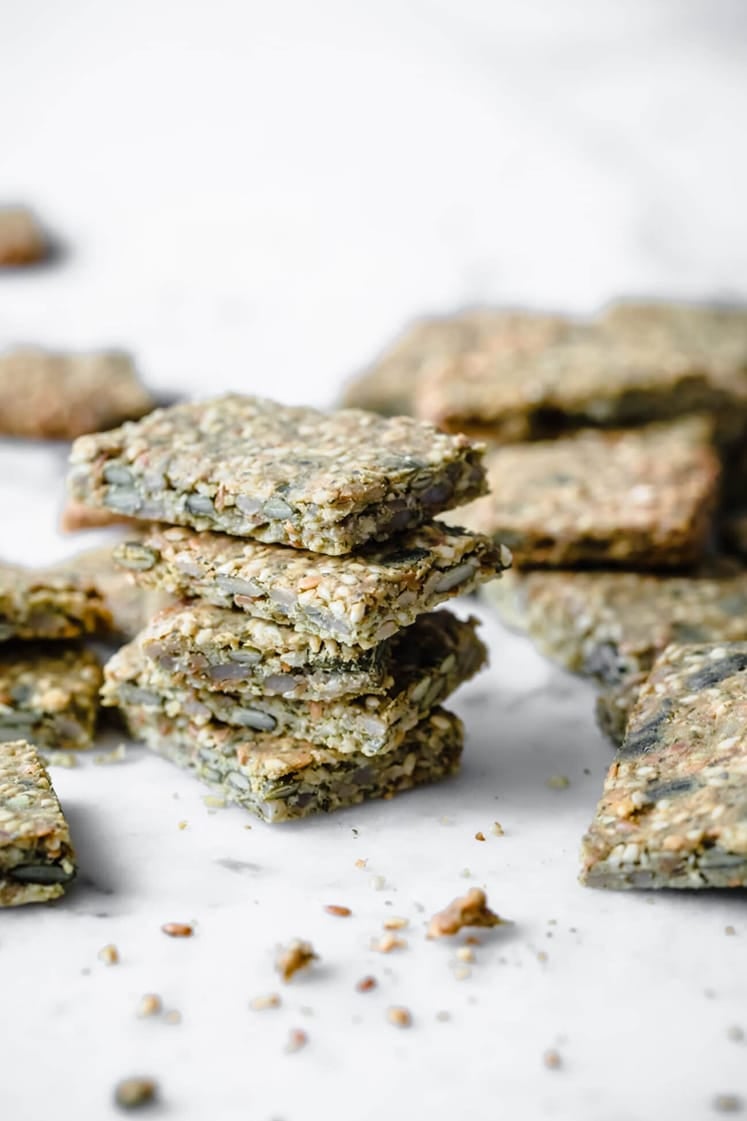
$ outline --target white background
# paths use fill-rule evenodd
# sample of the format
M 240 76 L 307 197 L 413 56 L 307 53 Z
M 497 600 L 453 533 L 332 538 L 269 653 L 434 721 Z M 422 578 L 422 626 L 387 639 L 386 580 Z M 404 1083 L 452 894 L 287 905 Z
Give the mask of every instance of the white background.
M 747 297 L 746 9 L 730 1 L 481 3 L 474 0 L 215 2 L 0 0 L 0 199 L 31 201 L 68 247 L 56 265 L 0 278 L 0 343 L 128 347 L 155 388 L 189 394 L 234 388 L 323 405 L 412 316 L 480 300 L 585 311 L 622 292 L 739 298 Z M 80 853 L 81 883 L 61 905 L 7 912 L 0 918 L 0 1116 L 3 1121 L 106 1119 L 113 1082 L 134 1071 L 154 1074 L 162 1087 L 163 1115 L 193 1121 L 553 1118 L 590 1121 L 708 1118 L 716 1093 L 747 1093 L 747 1044 L 728 1038 L 730 1027 L 747 1027 L 745 895 L 595 894 L 576 885 L 578 843 L 596 801 L 610 752 L 593 727 L 591 691 L 552 668 L 486 616 L 493 665 L 456 702 L 470 729 L 463 775 L 449 785 L 290 828 L 251 827 L 240 810 L 209 811 L 197 783 L 136 748 L 120 766 L 53 771 Z M 62 492 L 63 451 L 0 444 L 1 554 L 41 562 L 73 550 L 54 530 Z M 454 976 L 455 948 L 423 940 L 427 916 L 475 882 L 514 924 L 484 938 L 469 979 Z M 274 945 L 296 934 L 311 938 L 323 960 L 308 977 L 286 988 L 279 1011 L 250 1012 L 249 998 L 280 987 L 271 969 Z M 410 917 L 409 949 L 381 958 L 368 947 L 389 912 Z M 155 990 L 184 1017 L 178 1026 L 135 1018 L 138 997 Z M 158 929 L 167 920 L 196 920 L 196 938 L 171 942 Z M 385 1008 L 406 1003 L 415 1018 L 409 1033 L 387 1024 Z M 282 1048 L 293 1026 L 309 1032 L 309 1047 L 290 1056 Z M 108 941 L 118 944 L 122 964 L 106 968 L 95 955 Z M 361 997 L 353 983 L 368 971 L 380 978 L 379 990 Z M 348 904 L 352 919 L 325 916 L 325 903 Z M 548 1046 L 562 1053 L 560 1071 L 542 1066 Z M 567 790 L 547 788 L 554 774 L 569 776 Z

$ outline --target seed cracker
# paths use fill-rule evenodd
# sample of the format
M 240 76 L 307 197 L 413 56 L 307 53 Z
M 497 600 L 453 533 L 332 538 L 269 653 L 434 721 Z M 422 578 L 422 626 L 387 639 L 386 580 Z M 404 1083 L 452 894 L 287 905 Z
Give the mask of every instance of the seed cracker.
M 696 562 L 703 555 L 711 527 L 711 515 L 716 502 L 720 465 L 710 442 L 711 426 L 704 418 L 690 418 L 665 424 L 611 432 L 588 430 L 557 440 L 493 448 L 487 457 L 488 475 L 492 493 L 459 510 L 453 518 L 474 531 L 491 535 L 511 549 L 516 566 L 536 567 L 609 566 L 662 568 L 681 567 Z
M 325 702 L 290 700 L 280 697 L 260 697 L 218 692 L 175 685 L 172 674 L 158 669 L 143 653 L 137 641 L 118 651 L 106 666 L 106 683 L 102 694 L 103 704 L 126 708 L 131 702 L 174 719 L 202 725 L 214 720 L 252 730 L 259 742 L 263 736 L 281 735 L 325 746 L 342 753 L 356 752 L 367 756 L 393 750 L 406 738 L 411 728 L 481 668 L 487 660 L 487 651 L 475 634 L 477 620 L 461 621 L 444 609 L 421 617 L 396 640 L 392 657 L 393 684 L 384 695 L 366 695 Z
M 33 747 L 22 740 L 4 744 L 0 752 L 0 906 L 11 906 L 50 900 L 62 895 L 75 873 L 75 859 L 68 828 L 47 772 Z
M 0 432 L 10 436 L 50 439 L 70 439 L 142 417 L 154 408 L 155 402 L 140 382 L 130 355 L 115 351 L 84 354 L 55 353 L 33 348 L 23 348 L 0 354 Z
M 433 370 L 458 359 L 461 355 L 478 351 L 499 354 L 508 361 L 543 348 L 565 334 L 569 328 L 561 317 L 523 311 L 484 308 L 462 311 L 450 316 L 430 318 L 413 323 L 380 357 L 370 369 L 357 376 L 344 389 L 343 402 L 345 406 L 368 409 L 385 415 L 412 414 L 419 381 Z
M 71 572 L 52 569 L 32 570 L 0 561 L 0 642 L 13 638 L 50 640 L 75 638 L 111 628 L 111 616 L 99 592 L 90 579 Z
M 355 409 L 326 415 L 313 409 L 279 405 L 262 398 L 230 395 L 207 402 L 176 405 L 109 433 L 83 437 L 75 443 L 71 459 L 70 487 L 73 499 L 147 520 L 157 520 L 340 556 L 365 543 L 414 526 L 485 491 L 483 448 L 464 437 L 448 437 L 409 417 L 386 419 Z
M 180 527 L 152 526 L 141 540 L 123 543 L 114 548 L 114 558 L 146 588 L 161 589 L 181 597 L 200 597 L 220 607 L 238 607 L 256 616 L 294 627 L 297 631 L 366 648 L 372 647 L 449 598 L 471 592 L 480 584 L 497 576 L 510 564 L 510 554 L 487 538 L 436 521 L 344 557 L 328 557 L 302 550 L 292 551 L 280 545 L 268 545 L 219 534 L 194 532 Z
M 394 751 L 370 757 L 355 753 L 344 755 L 323 747 L 284 737 L 250 738 L 252 734 L 214 721 L 204 726 L 186 726 L 135 704 L 123 710 L 132 735 L 157 753 L 193 773 L 220 793 L 226 801 L 237 803 L 265 821 L 276 823 L 352 806 L 376 798 L 387 798 L 416 786 L 446 778 L 458 770 L 463 740 L 463 728 L 458 718 L 442 709 L 434 709 Z
M 613 888 L 653 887 L 692 888 L 747 886 L 747 643 L 670 646 L 658 659 L 636 702 L 624 741 L 608 773 L 598 811 L 582 843 L 582 881 L 591 886 Z
M 41 747 L 65 750 L 77 750 L 91 748 L 98 706 L 98 694 L 103 678 L 98 660 L 91 651 L 57 644 L 40 645 L 8 643 L 0 647 L 0 741 L 23 739 Z

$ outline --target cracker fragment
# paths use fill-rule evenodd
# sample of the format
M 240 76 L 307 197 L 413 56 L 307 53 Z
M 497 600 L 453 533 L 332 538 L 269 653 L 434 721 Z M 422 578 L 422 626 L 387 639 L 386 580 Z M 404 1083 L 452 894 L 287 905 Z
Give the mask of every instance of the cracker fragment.
M 669 646 L 656 662 L 632 712 L 624 742 L 610 768 L 596 814 L 582 842 L 582 881 L 590 886 L 611 888 L 658 887 L 682 888 L 739 887 L 747 883 L 747 642 Z
M 478 888 L 472 888 L 464 896 L 455 898 L 445 909 L 433 915 L 428 928 L 427 937 L 433 939 L 456 934 L 464 927 L 492 927 L 506 924 L 505 920 L 489 909 L 485 892 Z
M 174 405 L 109 433 L 80 437 L 71 455 L 70 494 L 75 500 L 142 519 L 161 521 L 339 555 L 418 524 L 485 491 L 483 448 L 464 437 L 450 437 L 408 417 L 386 419 L 355 409 L 327 415 L 313 409 L 280 405 L 262 398 L 231 395 L 202 403 Z
M 35 570 L 0 562 L 0 642 L 13 638 L 49 640 L 78 638 L 111 627 L 111 616 L 102 597 L 92 581 L 84 576 L 52 568 Z
M 33 348 L 22 348 L 0 354 L 0 433 L 18 437 L 52 439 L 72 439 L 142 417 L 154 408 L 155 401 L 141 383 L 131 357 L 125 353 L 113 351 L 84 354 L 55 353 Z
M 32 264 L 44 258 L 47 252 L 47 242 L 43 231 L 35 216 L 28 208 L 20 206 L 2 206 L 0 210 L 0 267 L 16 266 Z
M 20 740 L 4 744 L 0 750 L 0 906 L 13 906 L 50 900 L 61 896 L 76 874 L 76 864 L 68 827 L 47 772 L 33 746 Z
M 489 535 L 508 546 L 518 567 L 565 567 L 596 565 L 664 568 L 681 567 L 698 561 L 706 548 L 721 467 L 711 444 L 711 424 L 702 418 L 689 419 L 632 430 L 601 432 L 587 430 L 559 440 L 493 448 L 486 459 L 491 493 L 457 512 L 459 521 L 472 530 Z
M 298 939 L 294 939 L 286 946 L 280 948 L 275 958 L 275 967 L 282 980 L 287 983 L 299 971 L 309 968 L 318 957 L 309 941 Z

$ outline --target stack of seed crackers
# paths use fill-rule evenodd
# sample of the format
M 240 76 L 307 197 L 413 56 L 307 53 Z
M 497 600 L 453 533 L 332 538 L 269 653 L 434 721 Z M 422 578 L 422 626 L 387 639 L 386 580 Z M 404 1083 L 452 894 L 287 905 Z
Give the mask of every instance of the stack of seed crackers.
M 452 774 L 459 762 L 464 737 L 459 719 L 437 706 L 485 663 L 486 653 L 471 620 L 463 621 L 436 606 L 493 578 L 511 562 L 507 550 L 487 536 L 432 520 L 436 514 L 474 499 L 486 491 L 482 446 L 406 417 L 387 420 L 356 409 L 329 415 L 311 409 L 284 407 L 259 398 L 232 395 L 214 401 L 173 406 L 107 433 L 83 437 L 74 444 L 70 485 L 74 501 L 151 523 L 140 537 L 116 548 L 115 558 L 144 588 L 174 594 L 180 602 L 157 615 L 105 668 L 104 703 L 120 708 L 134 736 L 267 821 L 282 821 L 382 797 Z
M 487 462 L 490 492 L 458 514 L 462 523 L 511 547 L 515 565 L 508 578 L 484 592 L 506 621 L 525 630 L 547 655 L 599 685 L 598 720 L 619 747 L 594 824 L 583 844 L 583 878 L 602 886 L 730 886 L 747 883 L 747 695 L 744 644 L 747 640 L 747 571 L 744 567 L 747 496 L 747 313 L 742 309 L 620 302 L 589 323 L 549 316 L 484 310 L 420 324 L 347 391 L 347 401 L 369 400 L 384 411 L 394 388 L 396 403 L 450 431 L 478 435 L 490 441 Z

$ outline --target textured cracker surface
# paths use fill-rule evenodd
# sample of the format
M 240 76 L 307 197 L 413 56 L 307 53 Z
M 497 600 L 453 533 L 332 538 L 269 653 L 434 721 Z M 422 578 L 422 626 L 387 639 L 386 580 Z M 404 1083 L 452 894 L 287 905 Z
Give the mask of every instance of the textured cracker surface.
M 458 769 L 463 743 L 463 728 L 457 716 L 438 708 L 408 733 L 404 742 L 393 751 L 373 756 L 341 754 L 330 749 L 286 737 L 251 738 L 251 733 L 215 721 L 201 726 L 186 725 L 133 704 L 123 711 L 132 735 L 159 754 L 199 777 L 229 801 L 237 803 L 267 822 L 281 822 L 353 806 L 374 798 L 387 798 L 414 787 L 448 777 Z
M 133 642 L 115 654 L 106 667 L 106 683 L 103 693 L 104 703 L 127 707 L 130 702 L 172 718 L 204 725 L 214 719 L 253 730 L 259 741 L 266 736 L 282 735 L 328 747 L 341 753 L 358 752 L 368 756 L 398 748 L 410 729 L 486 663 L 487 651 L 475 634 L 476 620 L 462 622 L 445 609 L 419 618 L 399 639 L 392 660 L 393 683 L 384 695 L 367 695 L 328 702 L 287 700 L 282 697 L 259 698 L 176 686 L 171 675 L 160 670 L 144 656 L 138 644 Z
M 747 573 L 740 564 L 717 562 L 693 575 L 670 576 L 645 573 L 540 571 L 508 573 L 499 586 L 489 585 L 481 593 L 508 624 L 526 631 L 542 652 L 572 672 L 591 677 L 603 687 L 597 711 L 603 730 L 619 743 L 639 687 L 658 655 L 671 643 L 747 641 Z
M 11 906 L 54 899 L 64 893 L 65 885 L 75 875 L 75 856 L 71 845 L 68 827 L 46 770 L 34 748 L 23 740 L 0 745 L 0 906 Z M 34 876 L 37 868 L 43 868 L 42 876 L 52 877 L 52 882 L 35 882 L 33 878 L 18 878 Z
M 0 207 L 0 266 L 14 266 L 30 264 L 40 260 L 46 255 L 46 240 L 42 230 L 32 212 L 24 207 Z
M 213 530 L 339 556 L 372 539 L 383 539 L 484 492 L 483 449 L 463 437 L 449 437 L 407 416 L 387 419 L 355 409 L 326 414 L 310 408 L 283 406 L 261 398 L 230 395 L 207 402 L 172 406 L 110 433 L 80 438 L 72 448 L 70 486 L 73 499 L 144 519 Z
M 352 556 L 332 557 L 210 533 L 196 533 L 185 528 L 153 526 L 140 541 L 123 543 L 114 549 L 115 560 L 133 572 L 138 582 L 147 588 L 162 589 L 182 597 L 200 597 L 222 607 L 238 607 L 256 616 L 293 626 L 297 631 L 363 647 L 371 647 L 448 598 L 468 593 L 479 584 L 498 575 L 511 559 L 506 551 L 486 537 L 434 522 L 365 548 Z
M 94 654 L 86 649 L 49 644 L 45 646 L 10 643 L 0 647 L 0 741 L 23 739 L 46 748 L 83 749 L 91 747 L 98 705 L 98 694 L 103 678 L 101 668 Z
M 619 426 L 676 417 L 695 412 L 747 412 L 747 315 L 742 311 L 730 312 L 672 305 L 616 304 L 593 325 L 576 326 L 547 339 L 547 344 L 523 353 L 491 348 L 479 339 L 446 361 L 432 365 L 419 379 L 416 397 L 416 414 L 435 423 L 445 430 L 487 436 L 504 443 L 549 437 L 564 429 L 588 425 Z
M 669 646 L 656 663 L 638 698 L 624 741 L 608 773 L 598 810 L 582 844 L 582 880 L 591 886 L 618 888 L 645 887 L 701 888 L 747 886 L 747 643 Z
M 33 570 L 0 562 L 0 642 L 12 638 L 51 640 L 74 638 L 111 627 L 110 614 L 99 592 L 91 581 L 83 575 L 57 569 Z
M 141 417 L 154 408 L 154 400 L 141 384 L 131 358 L 120 351 L 85 354 L 69 354 L 48 352 L 40 349 L 24 348 L 0 354 L 0 432 L 14 436 L 33 438 L 71 439 Z
M 511 550 L 516 566 L 560 567 L 578 565 L 612 565 L 626 567 L 677 567 L 696 562 L 705 550 L 721 467 L 710 443 L 710 424 L 698 417 L 639 429 L 604 432 L 588 430 L 558 440 L 492 448 L 487 459 L 490 493 L 458 512 L 458 521 L 474 531 L 491 535 Z
M 387 415 L 413 414 L 420 379 L 465 354 L 476 350 L 499 354 L 507 361 L 543 348 L 569 332 L 568 324 L 560 317 L 528 312 L 499 309 L 471 309 L 451 316 L 428 319 L 414 323 L 379 358 L 374 365 L 346 385 L 342 402 L 347 406 L 367 409 Z

